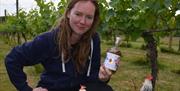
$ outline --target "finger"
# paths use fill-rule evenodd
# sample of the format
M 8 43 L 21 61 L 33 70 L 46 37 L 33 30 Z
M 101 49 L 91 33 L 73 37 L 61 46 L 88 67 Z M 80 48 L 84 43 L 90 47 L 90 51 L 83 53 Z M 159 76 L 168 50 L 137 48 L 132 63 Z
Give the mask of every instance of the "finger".
M 103 65 L 101 66 L 100 67 L 100 71 L 104 71 Z
M 41 87 L 40 88 L 39 87 L 40 91 L 49 91 L 45 88 Z
M 41 91 L 41 87 L 36 87 L 38 88 L 34 88 L 33 91 Z
M 38 87 L 34 89 L 32 90 L 34 91 L 48 91 L 46 88 Z
M 103 81 L 106 81 L 106 77 L 102 74 L 99 74 L 99 79 Z
M 114 61 L 119 64 L 120 60 L 120 58 L 119 58 Z
M 99 72 L 99 79 L 101 79 L 101 80 L 105 78 L 103 74 L 101 73 L 103 72 Z
M 99 77 L 100 79 L 104 79 L 105 78 L 103 74 L 101 73 L 100 72 Z
M 41 91 L 37 88 L 34 88 L 33 91 Z
M 41 91 L 49 91 L 45 88 L 42 88 Z
M 100 80 L 101 79 L 104 78 L 105 74 L 106 74 L 104 69 L 102 65 L 100 68 L 99 75 Z
M 112 71 L 107 68 L 104 67 L 104 74 L 108 76 L 111 76 L 112 75 Z
M 110 78 L 106 76 L 107 75 L 99 74 L 99 79 L 102 81 L 106 81 Z
M 100 69 L 101 74 L 105 75 L 106 73 L 104 66 L 101 66 Z
M 107 68 L 103 65 L 101 67 L 101 71 L 104 76 L 106 77 L 110 77 L 112 75 L 112 71 Z
M 99 78 L 105 81 L 109 79 L 112 75 L 112 71 L 107 68 L 103 65 L 100 67 Z

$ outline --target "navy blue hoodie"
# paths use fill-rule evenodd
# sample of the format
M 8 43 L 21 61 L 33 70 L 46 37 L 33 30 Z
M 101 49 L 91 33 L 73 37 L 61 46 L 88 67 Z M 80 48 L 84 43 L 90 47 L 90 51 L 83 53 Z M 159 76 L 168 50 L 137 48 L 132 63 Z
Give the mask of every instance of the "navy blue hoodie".
M 23 71 L 24 66 L 31 66 L 36 64 L 40 64 L 44 67 L 44 71 L 41 75 L 39 83 L 38 81 L 38 86 L 40 86 L 48 89 L 55 89 L 59 90 L 63 88 L 72 88 L 80 85 L 81 84 L 86 83 L 90 81 L 98 81 L 98 76 L 100 64 L 100 41 L 99 36 L 97 33 L 93 36 L 91 46 L 91 51 L 89 59 L 86 64 L 86 68 L 82 74 L 77 74 L 75 66 L 75 65 L 72 58 L 66 63 L 62 63 L 61 58 L 61 56 L 59 56 L 58 47 L 55 41 L 56 32 L 60 30 L 55 30 L 48 32 L 46 32 L 36 37 L 33 41 L 25 43 L 21 45 L 14 47 L 6 57 L 5 59 L 5 63 L 8 74 L 11 81 L 14 85 L 19 91 L 32 91 L 32 89 L 28 84 L 26 81 L 27 79 L 26 75 Z

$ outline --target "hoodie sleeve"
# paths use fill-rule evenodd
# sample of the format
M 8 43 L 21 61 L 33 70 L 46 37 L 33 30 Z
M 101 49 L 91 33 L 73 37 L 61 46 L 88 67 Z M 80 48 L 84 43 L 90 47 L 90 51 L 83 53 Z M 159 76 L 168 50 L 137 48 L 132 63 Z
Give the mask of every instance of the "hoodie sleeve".
M 49 32 L 46 33 L 42 34 L 36 37 L 33 41 L 25 43 L 21 45 L 14 47 L 7 55 L 5 59 L 5 64 L 7 71 L 8 74 L 11 81 L 18 90 L 19 91 L 32 91 L 32 89 L 28 84 L 26 81 L 27 79 L 26 75 L 23 71 L 23 67 L 26 66 L 30 66 L 39 63 L 47 57 L 48 53 L 50 54 L 49 50 L 50 50 L 49 44 L 50 46 L 50 41 L 49 41 L 51 37 Z
M 100 39 L 98 33 L 96 33 L 94 37 L 93 35 L 93 47 L 92 62 L 90 74 L 89 81 L 98 81 L 99 77 L 98 77 L 100 66 L 100 61 L 101 57 L 100 52 L 101 52 L 100 45 Z

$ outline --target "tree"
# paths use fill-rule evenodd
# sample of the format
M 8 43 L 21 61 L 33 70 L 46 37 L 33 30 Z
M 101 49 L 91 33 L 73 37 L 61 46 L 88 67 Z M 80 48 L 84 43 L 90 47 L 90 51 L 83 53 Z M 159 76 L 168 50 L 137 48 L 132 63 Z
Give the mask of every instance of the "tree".
M 103 16 L 105 20 L 103 22 L 104 28 L 105 29 L 101 31 L 104 32 L 114 37 L 113 33 L 116 34 L 119 32 L 123 33 L 126 36 L 127 40 L 132 39 L 136 39 L 142 35 L 144 39 L 147 46 L 147 60 L 149 60 L 151 64 L 153 78 L 153 91 L 155 90 L 155 83 L 156 81 L 158 68 L 157 63 L 157 56 L 158 58 L 157 51 L 157 45 L 158 47 L 160 37 L 163 36 L 164 32 L 169 32 L 177 30 L 178 26 L 177 21 L 179 21 L 175 17 L 175 13 L 179 8 L 180 10 L 180 1 L 178 0 L 111 0 L 111 1 L 105 10 L 107 10 L 105 14 L 107 16 Z

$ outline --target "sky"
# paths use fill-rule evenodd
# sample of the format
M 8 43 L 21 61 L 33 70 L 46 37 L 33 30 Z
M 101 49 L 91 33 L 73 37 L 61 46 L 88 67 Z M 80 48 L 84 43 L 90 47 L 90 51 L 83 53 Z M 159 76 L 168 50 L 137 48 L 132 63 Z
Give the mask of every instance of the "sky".
M 16 10 L 16 0 L 0 0 L 0 16 L 4 16 L 4 11 L 6 8 L 8 14 L 9 12 L 10 14 L 13 13 L 15 14 Z M 37 8 L 37 4 L 36 4 L 35 0 L 19 0 L 19 8 L 22 8 L 26 11 L 28 11 L 33 8 Z M 59 0 L 43 0 L 47 2 L 52 1 L 55 3 L 58 3 Z
M 15 15 L 16 9 L 16 0 L 0 0 L 0 16 L 4 16 L 4 11 L 6 8 L 7 12 L 7 13 L 11 14 L 14 13 Z M 22 8 L 26 11 L 28 11 L 33 8 L 37 8 L 37 6 L 35 0 L 19 0 L 19 8 Z M 56 4 L 57 4 L 59 0 L 43 0 L 47 2 L 52 1 Z M 176 12 L 178 13 L 176 14 L 180 14 L 180 10 Z M 110 0 L 106 0 L 108 1 Z

